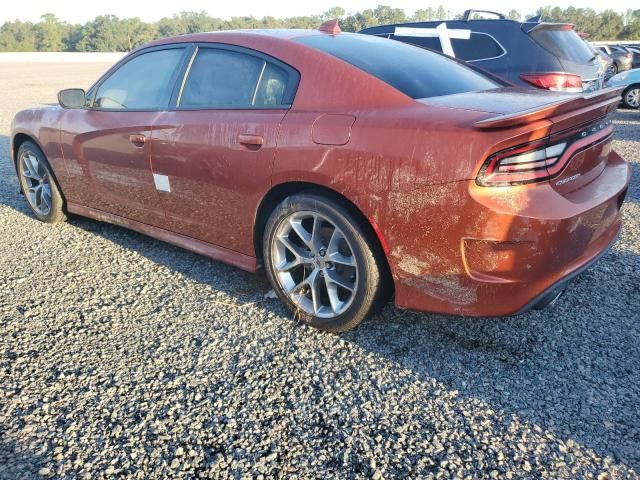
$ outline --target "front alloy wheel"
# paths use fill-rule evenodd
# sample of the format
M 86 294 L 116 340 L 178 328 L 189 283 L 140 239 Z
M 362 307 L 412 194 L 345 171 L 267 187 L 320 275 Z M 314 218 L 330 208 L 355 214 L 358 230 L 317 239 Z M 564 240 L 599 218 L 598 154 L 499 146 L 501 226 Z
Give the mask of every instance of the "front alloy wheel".
M 367 316 L 373 313 L 386 302 L 389 278 L 383 253 L 364 220 L 351 208 L 343 202 L 317 195 L 300 193 L 286 198 L 273 211 L 266 225 L 263 249 L 263 254 L 267 275 L 276 293 L 293 313 L 294 317 L 320 329 L 336 332 L 348 330 L 355 327 Z
M 17 155 L 17 172 L 21 189 L 30 208 L 39 220 L 50 223 L 64 221 L 66 217 L 63 211 L 63 199 L 49 164 L 44 154 L 36 144 L 31 141 L 26 141 L 20 145 Z
M 51 212 L 52 194 L 50 182 L 51 181 L 49 173 L 33 151 L 24 150 L 19 160 L 21 165 L 22 176 L 27 187 L 25 193 L 27 200 L 34 211 L 41 216 L 46 216 Z

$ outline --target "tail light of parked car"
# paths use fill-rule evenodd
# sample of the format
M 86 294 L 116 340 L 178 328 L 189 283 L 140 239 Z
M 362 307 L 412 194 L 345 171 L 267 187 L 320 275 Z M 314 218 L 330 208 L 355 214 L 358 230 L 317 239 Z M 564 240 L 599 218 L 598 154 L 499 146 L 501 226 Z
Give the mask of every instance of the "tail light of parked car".
M 503 150 L 491 155 L 483 165 L 476 180 L 477 184 L 484 186 L 495 186 L 516 185 L 544 181 L 554 177 L 561 173 L 565 167 L 578 152 L 586 149 L 611 136 L 612 128 L 612 122 L 610 118 L 585 126 L 578 127 L 561 132 L 543 140 L 539 140 Z
M 547 168 L 554 165 L 566 149 L 567 143 L 563 142 L 552 145 L 547 145 L 546 140 L 529 143 L 501 151 L 491 156 L 484 165 L 480 172 L 477 181 L 480 185 L 487 186 L 515 185 L 540 181 L 547 179 L 549 175 Z
M 581 77 L 578 75 L 566 73 L 527 73 L 519 75 L 523 80 L 539 88 L 555 91 L 572 92 L 582 92 L 583 90 Z

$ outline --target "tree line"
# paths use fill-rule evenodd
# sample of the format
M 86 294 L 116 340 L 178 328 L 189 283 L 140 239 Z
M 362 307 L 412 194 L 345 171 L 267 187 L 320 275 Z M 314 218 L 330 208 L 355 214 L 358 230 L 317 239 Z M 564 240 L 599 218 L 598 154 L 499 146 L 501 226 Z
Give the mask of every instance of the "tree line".
M 84 24 L 69 24 L 60 20 L 53 14 L 49 13 L 42 16 L 38 23 L 18 21 L 6 22 L 0 27 L 0 51 L 128 51 L 141 44 L 161 37 L 198 32 L 234 29 L 259 28 L 315 28 L 328 19 L 338 18 L 343 31 L 357 31 L 368 26 L 413 21 L 423 21 L 461 18 L 442 7 L 421 9 L 408 16 L 404 10 L 381 5 L 376 8 L 349 14 L 341 7 L 335 7 L 322 14 L 284 18 L 267 17 L 257 18 L 251 16 L 231 18 L 227 20 L 210 16 L 204 12 L 184 12 L 149 23 L 136 18 L 119 18 L 113 15 L 102 15 Z M 537 12 L 524 16 L 514 9 L 507 13 L 507 18 L 520 19 L 541 15 L 543 21 L 568 22 L 576 25 L 576 31 L 587 34 L 589 40 L 640 40 L 640 9 L 620 13 L 613 10 L 596 11 L 586 8 L 540 7 Z

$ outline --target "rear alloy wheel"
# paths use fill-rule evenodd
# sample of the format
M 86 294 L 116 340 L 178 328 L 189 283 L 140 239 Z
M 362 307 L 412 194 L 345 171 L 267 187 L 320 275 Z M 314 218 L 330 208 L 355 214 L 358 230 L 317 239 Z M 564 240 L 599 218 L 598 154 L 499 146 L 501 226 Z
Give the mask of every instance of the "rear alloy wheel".
M 294 317 L 323 330 L 337 332 L 352 329 L 381 305 L 380 300 L 384 294 L 384 282 L 380 275 L 383 270 L 376 260 L 377 244 L 371 241 L 361 221 L 347 209 L 327 198 L 309 194 L 298 194 L 284 200 L 273 212 L 267 224 L 263 249 L 267 274 L 278 296 L 294 313 Z
M 626 89 L 622 95 L 623 103 L 626 108 L 635 109 L 640 108 L 640 85 L 632 85 Z
M 44 155 L 37 145 L 30 141 L 26 141 L 19 147 L 17 158 L 17 168 L 20 186 L 30 208 L 39 220 L 49 223 L 56 223 L 67 219 L 63 211 L 63 199 L 50 167 Z
M 615 63 L 611 63 L 607 69 L 606 73 L 606 77 L 607 79 L 610 78 L 618 73 L 618 68 L 616 64 Z

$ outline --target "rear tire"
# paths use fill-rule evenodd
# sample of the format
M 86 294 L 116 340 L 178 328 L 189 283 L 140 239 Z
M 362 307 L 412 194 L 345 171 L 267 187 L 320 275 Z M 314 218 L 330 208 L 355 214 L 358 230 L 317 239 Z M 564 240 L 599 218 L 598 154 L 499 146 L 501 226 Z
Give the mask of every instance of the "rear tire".
M 625 89 L 622 95 L 622 102 L 625 108 L 634 109 L 640 108 L 640 84 L 635 84 L 630 86 Z
M 17 165 L 18 180 L 22 191 L 29 206 L 36 217 L 40 220 L 47 223 L 56 223 L 66 221 L 64 210 L 64 200 L 51 168 L 44 154 L 38 146 L 32 141 L 26 141 L 20 145 L 17 155 Z
M 311 193 L 299 193 L 284 199 L 272 212 L 266 226 L 263 241 L 263 255 L 266 273 L 275 292 L 285 305 L 294 313 L 294 317 L 316 328 L 331 332 L 342 332 L 355 328 L 368 316 L 377 312 L 388 299 L 388 277 L 384 254 L 361 217 L 342 201 Z

